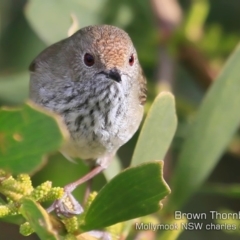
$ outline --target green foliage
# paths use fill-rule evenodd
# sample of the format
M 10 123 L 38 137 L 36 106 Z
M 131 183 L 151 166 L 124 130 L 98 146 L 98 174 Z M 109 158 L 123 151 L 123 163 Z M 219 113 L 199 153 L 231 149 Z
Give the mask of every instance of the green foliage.
M 240 119 L 239 102 L 240 104 L 239 85 L 240 53 L 240 48 L 239 46 L 230 58 L 222 72 L 211 87 L 201 105 L 195 120 L 191 127 L 187 138 L 183 145 L 179 160 L 174 173 L 172 185 L 173 193 L 171 199 L 175 209 L 179 209 L 186 201 L 199 187 L 203 183 L 219 160 L 234 134 L 239 126 Z
M 41 113 L 35 109 L 35 107 L 30 104 L 26 104 L 20 109 L 15 110 L 5 109 L 0 109 L 0 168 L 1 168 L 12 173 L 28 173 L 36 170 L 43 162 L 43 156 L 45 153 L 55 151 L 59 148 L 63 141 L 63 135 L 64 125 L 60 131 L 55 118 Z
M 132 165 L 143 163 L 150 160 L 154 160 L 163 159 L 166 153 L 173 138 L 174 134 L 176 130 L 177 122 L 175 111 L 174 98 L 170 93 L 166 92 L 162 92 L 155 100 L 152 106 L 149 110 L 143 125 L 134 153 L 132 160 Z
M 115 176 L 120 172 L 122 168 L 120 160 L 118 156 L 116 155 L 113 160 L 110 164 L 108 168 L 106 170 L 105 168 L 104 175 L 107 180 L 109 180 Z
M 82 232 L 97 229 L 101 229 L 117 223 L 149 214 L 158 211 L 161 206 L 159 202 L 171 192 L 163 177 L 163 161 L 148 162 L 144 159 L 146 163 L 129 168 L 116 176 L 102 189 L 96 197 L 86 209 L 86 211 L 78 220 L 74 218 L 71 220 L 64 219 L 58 221 L 65 226 L 66 230 L 64 235 L 68 237 L 76 231 Z M 0 163 L 2 168 L 14 173 L 30 172 L 41 166 L 41 157 L 48 152 L 60 147 L 63 139 L 61 132 L 58 128 L 58 124 L 54 116 L 47 115 L 43 112 L 39 112 L 30 105 L 25 104 L 20 110 L 2 110 L 0 117 L 1 126 L 0 131 L 2 138 L 2 148 L 0 149 L 1 159 Z M 58 239 L 57 234 L 58 230 L 53 230 L 52 221 L 47 213 L 38 203 L 40 202 L 57 199 L 62 189 L 58 188 L 51 188 L 51 182 L 44 183 L 34 189 L 33 188 L 30 181 L 23 181 L 18 177 L 16 180 L 3 172 L 2 179 L 4 179 L 0 188 L 0 192 L 11 199 L 17 207 L 14 210 L 14 214 L 22 214 L 28 222 L 21 225 L 21 234 L 28 235 L 35 231 L 41 239 Z M 140 142 L 148 141 L 150 137 L 146 132 L 153 132 L 152 125 L 158 130 L 157 133 L 163 133 L 167 136 L 165 140 L 161 141 L 163 148 L 161 152 L 162 156 L 165 154 L 170 143 L 176 124 L 176 118 L 174 110 L 174 97 L 168 93 L 164 93 L 159 95 L 152 105 L 150 113 L 146 120 L 144 129 L 145 133 L 141 134 Z M 10 202 L 3 205 L 2 210 L 0 207 L 0 216 L 5 217 L 12 213 L 9 207 Z M 163 124 L 158 125 L 154 124 L 165 114 Z M 158 152 L 159 148 L 157 143 L 153 151 Z M 158 134 L 153 138 L 158 144 Z M 113 202 L 113 195 L 117 198 Z M 158 153 L 153 157 L 159 157 Z M 37 133 L 33 135 L 32 132 Z
M 50 0 L 52 1 L 44 0 L 35 0 L 33 1 L 29 1 L 25 13 L 28 20 L 41 39 L 45 42 L 49 44 L 55 43 L 55 42 L 67 37 L 67 33 L 71 24 L 71 15 L 75 16 L 77 20 L 79 27 L 81 28 L 88 25 L 95 24 L 99 23 L 99 9 L 102 5 L 104 1 L 87 0 L 89 1 L 65 0 Z M 57 25 L 61 25 L 61 28 L 56 28 Z M 45 14 L 50 11 L 52 14 Z
M 222 195 L 226 197 L 233 198 L 235 198 L 240 199 L 240 184 L 230 184 L 232 185 L 224 184 L 208 184 L 208 185 L 203 187 L 201 190 L 202 193 L 207 194 Z
M 43 208 L 31 199 L 24 199 L 21 206 L 20 211 L 29 223 L 32 229 L 34 229 L 40 238 L 41 239 L 58 240 L 57 232 L 52 228 L 51 221 L 49 216 Z M 25 233 L 25 235 L 29 235 L 23 230 L 27 229 L 25 224 L 25 229 L 22 226 L 22 233 Z
M 0 86 L 0 100 L 2 100 L 11 104 L 18 104 L 25 101 L 28 97 L 28 84 L 29 86 L 28 74 L 27 72 L 23 72 L 23 73 L 11 75 L 12 76 L 5 76 L 1 77 Z M 14 88 L 11 86 L 15 86 Z
M 240 219 L 235 218 L 237 217 L 232 217 L 237 213 L 227 209 L 220 209 L 218 212 L 224 216 L 230 216 L 225 218 L 227 219 L 216 219 L 216 221 L 215 222 L 220 225 L 227 224 L 227 225 L 232 227 L 232 229 L 225 229 L 223 230 L 225 233 L 234 235 L 239 237 L 240 235 L 240 228 L 239 230 L 240 223 Z
M 90 206 L 86 213 L 84 225 L 80 227 L 86 230 L 98 229 L 112 225 L 118 222 L 120 222 L 146 215 L 157 211 L 161 208 L 159 203 L 164 197 L 170 193 L 170 189 L 165 182 L 162 175 L 163 171 L 163 161 L 156 161 L 143 164 L 136 167 L 132 167 L 123 171 L 110 181 L 99 193 Z M 115 197 L 113 202 L 113 196 Z
M 221 196 L 227 197 L 226 205 L 232 208 L 232 198 L 239 199 L 240 193 L 240 184 L 222 184 L 223 181 L 231 182 L 233 176 L 238 176 L 238 167 L 226 170 L 233 163 L 228 153 L 232 150 L 228 145 L 240 122 L 239 103 L 240 49 L 238 48 L 228 62 L 205 96 L 205 88 L 201 89 L 204 73 L 212 76 L 221 69 L 228 56 L 239 41 L 239 2 L 234 0 L 214 2 L 209 0 L 195 1 L 175 1 L 182 3 L 183 17 L 182 24 L 172 33 L 172 24 L 168 25 L 167 17 L 174 17 L 171 11 L 162 11 L 164 22 L 154 19 L 154 9 L 150 7 L 153 1 L 103 0 L 28 0 L 22 11 L 19 6 L 25 1 L 12 1 L 2 0 L 0 4 L 1 26 L 0 33 L 0 105 L 20 105 L 28 98 L 28 80 L 27 67 L 32 59 L 45 47 L 68 36 L 79 28 L 92 24 L 111 24 L 124 28 L 132 38 L 148 81 L 148 102 L 145 107 L 147 111 L 159 85 L 159 69 L 170 71 L 175 81 L 173 85 L 168 78 L 164 78 L 172 87 L 176 100 L 176 110 L 178 117 L 178 128 L 175 137 L 176 119 L 174 97 L 169 93 L 162 93 L 156 98 L 147 115 L 132 158 L 132 167 L 119 174 L 122 162 L 126 166 L 131 157 L 137 137 L 119 151 L 119 155 L 104 173 L 109 183 L 99 190 L 106 181 L 101 175 L 96 178 L 94 189 L 100 192 L 92 194 L 85 207 L 82 215 L 67 219 L 60 219 L 47 213 L 40 204 L 48 200 L 53 201 L 61 196 L 63 188 L 52 188 L 51 183 L 62 186 L 87 172 L 87 167 L 82 162 L 76 165 L 69 163 L 59 154 L 51 155 L 48 165 L 33 176 L 33 185 L 28 175 L 22 173 L 15 177 L 9 173 L 35 172 L 43 166 L 43 157 L 59 149 L 65 137 L 58 127 L 56 119 L 44 114 L 27 104 L 16 110 L 4 109 L 0 110 L 0 167 L 10 172 L 0 171 L 0 191 L 7 199 L 0 199 L 0 216 L 2 220 L 21 225 L 20 230 L 23 235 L 28 235 L 34 232 L 42 239 L 94 239 L 86 233 L 79 235 L 82 231 L 105 226 L 121 221 L 150 213 L 149 209 L 156 212 L 159 207 L 158 202 L 170 191 L 162 176 L 162 163 L 148 161 L 163 160 L 172 142 L 166 164 L 166 178 L 171 180 L 172 193 L 169 200 L 164 203 L 164 208 L 157 214 L 138 218 L 139 222 L 158 224 L 178 224 L 179 228 L 175 231 L 157 231 L 153 233 L 156 240 L 173 240 L 183 233 L 182 239 L 198 238 L 205 239 L 233 239 L 230 234 L 239 234 L 239 231 L 216 232 L 207 231 L 203 233 L 187 231 L 182 233 L 181 223 L 186 223 L 187 219 L 173 220 L 173 210 L 181 210 L 185 203 L 184 211 L 199 212 L 210 208 L 217 208 L 221 202 Z M 133 220 L 107 227 L 107 231 L 116 235 L 115 239 L 121 238 L 136 239 L 146 234 L 145 239 L 150 239 L 146 232 L 133 231 Z M 219 161 L 224 152 L 229 162 L 216 174 L 221 182 L 215 185 L 210 184 L 200 188 Z M 159 50 L 171 50 L 169 56 L 177 69 L 168 68 L 169 62 L 159 52 Z M 215 221 L 220 224 L 239 224 L 238 220 L 227 219 Z M 77 199 L 82 199 L 84 189 L 81 185 L 74 193 Z M 194 193 L 203 194 L 195 201 L 190 201 Z M 185 54 L 195 56 L 185 65 Z M 238 139 L 234 153 L 238 156 L 240 143 Z M 200 62 L 200 70 L 192 68 Z M 214 201 L 207 199 L 211 195 L 215 196 Z M 170 35 L 162 42 L 166 33 Z M 5 229 L 1 228 L 0 237 Z M 176 169 L 171 169 L 175 162 Z

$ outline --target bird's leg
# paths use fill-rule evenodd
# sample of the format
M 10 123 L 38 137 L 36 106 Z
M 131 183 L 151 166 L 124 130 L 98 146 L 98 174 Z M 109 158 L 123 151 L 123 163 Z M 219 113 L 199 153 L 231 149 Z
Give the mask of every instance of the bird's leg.
M 96 165 L 88 174 L 87 174 L 81 178 L 69 184 L 64 187 L 64 194 L 61 199 L 55 201 L 47 210 L 49 212 L 55 211 L 58 216 L 62 216 L 69 217 L 80 214 L 83 212 L 83 208 L 73 196 L 71 193 L 75 190 L 76 187 L 90 180 L 104 170 L 109 164 L 115 154 L 115 152 L 110 153 L 96 160 L 97 167 Z M 90 186 L 91 182 L 90 181 L 87 192 L 91 191 L 90 190 Z
M 105 169 L 106 168 L 100 165 L 99 165 L 97 166 L 91 170 L 91 171 L 81 178 L 77 180 L 76 181 L 69 184 L 64 187 L 65 192 L 70 192 L 70 193 L 77 187 L 83 183 L 84 183 L 91 179 L 97 175 Z
M 64 187 L 64 194 L 61 199 L 55 201 L 47 210 L 48 212 L 52 212 L 54 209 L 59 217 L 60 216 L 62 215 L 66 217 L 70 217 L 74 215 L 80 214 L 83 212 L 83 208 L 73 196 L 71 193 L 75 190 L 75 188 L 83 183 L 88 181 L 101 172 L 106 168 L 104 166 L 98 165 L 87 174 L 81 178 L 69 184 Z
M 83 200 L 83 204 L 87 204 L 86 203 L 88 199 L 90 194 L 93 181 L 93 178 L 89 179 L 86 183 L 86 187 Z M 95 167 L 90 167 L 90 173 L 94 168 Z

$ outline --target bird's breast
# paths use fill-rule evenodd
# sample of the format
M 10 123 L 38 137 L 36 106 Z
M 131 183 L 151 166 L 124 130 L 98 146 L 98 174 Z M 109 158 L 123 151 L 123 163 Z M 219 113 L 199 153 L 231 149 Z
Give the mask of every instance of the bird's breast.
M 99 158 L 99 156 L 115 151 L 130 139 L 137 129 L 142 117 L 142 111 L 138 111 L 133 105 L 131 97 L 131 91 L 125 91 L 121 86 L 114 82 L 114 84 L 108 84 L 100 86 L 92 91 L 86 98 L 82 97 L 77 100 L 75 98 L 75 106 L 71 108 L 71 111 L 66 111 L 64 115 L 64 119 L 71 135 L 71 143 L 77 153 L 71 155 L 77 155 L 84 159 L 95 158 Z

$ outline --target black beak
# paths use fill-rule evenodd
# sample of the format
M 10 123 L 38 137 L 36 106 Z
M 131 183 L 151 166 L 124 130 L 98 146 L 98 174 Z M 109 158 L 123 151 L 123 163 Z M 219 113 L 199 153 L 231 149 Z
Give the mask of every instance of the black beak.
M 103 71 L 98 74 L 102 74 L 106 75 L 106 77 L 111 79 L 119 83 L 120 81 L 121 83 L 121 76 L 118 70 L 114 68 L 114 69 L 109 70 L 111 71 Z

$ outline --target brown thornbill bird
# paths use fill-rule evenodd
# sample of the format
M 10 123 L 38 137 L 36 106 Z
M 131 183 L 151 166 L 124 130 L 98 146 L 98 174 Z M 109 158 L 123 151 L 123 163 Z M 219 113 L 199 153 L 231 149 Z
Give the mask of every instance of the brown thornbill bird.
M 146 100 L 146 80 L 143 74 L 142 69 L 138 60 L 137 53 L 131 40 L 126 32 L 116 27 L 107 25 L 101 26 L 89 26 L 81 29 L 72 36 L 52 45 L 44 50 L 34 59 L 29 68 L 31 73 L 30 82 L 30 98 L 39 105 L 59 115 L 67 127 L 70 137 L 69 139 L 60 150 L 63 155 L 70 159 L 74 159 L 79 158 L 91 166 L 91 171 L 87 174 L 78 180 L 65 186 L 65 193 L 63 198 L 54 202 L 49 211 L 55 210 L 59 214 L 70 216 L 74 214 L 81 214 L 82 208 L 73 197 L 71 193 L 77 186 L 91 179 L 106 168 L 118 149 L 130 139 L 138 128 L 143 116 L 143 106 Z M 72 207 L 66 206 L 65 201 L 66 197 L 72 201 Z

